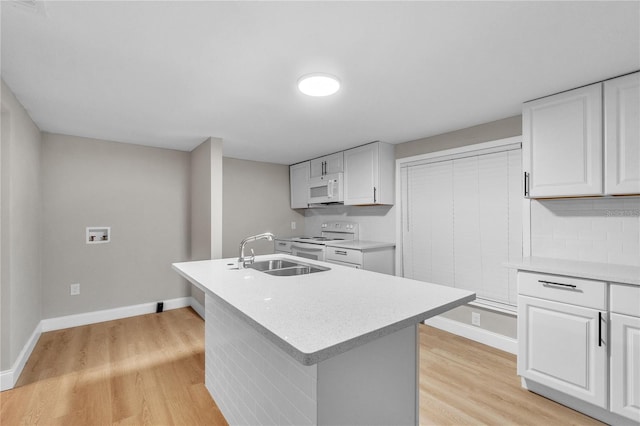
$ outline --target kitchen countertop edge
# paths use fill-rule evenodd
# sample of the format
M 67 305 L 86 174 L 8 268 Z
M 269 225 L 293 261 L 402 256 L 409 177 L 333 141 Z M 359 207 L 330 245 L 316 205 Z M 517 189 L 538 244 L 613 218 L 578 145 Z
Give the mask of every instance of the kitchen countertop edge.
M 325 360 L 382 337 L 440 314 L 461 305 L 475 300 L 476 296 L 473 294 L 463 297 L 456 301 L 428 309 L 420 313 L 391 322 L 384 326 L 360 335 L 323 348 L 313 352 L 305 352 L 297 348 L 238 308 L 210 289 L 200 283 L 193 277 L 178 268 L 176 263 L 171 267 L 181 276 L 201 290 L 214 297 L 247 324 L 301 364 L 307 366 L 317 364 Z

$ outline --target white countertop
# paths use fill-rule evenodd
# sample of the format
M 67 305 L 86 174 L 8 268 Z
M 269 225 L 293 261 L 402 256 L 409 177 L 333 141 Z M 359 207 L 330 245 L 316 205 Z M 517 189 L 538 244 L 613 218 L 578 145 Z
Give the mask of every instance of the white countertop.
M 475 294 L 469 291 L 382 274 L 304 259 L 305 263 L 329 266 L 331 270 L 312 274 L 284 277 L 273 276 L 251 269 L 233 269 L 236 259 L 173 263 L 173 268 L 193 284 L 229 305 L 241 318 L 303 365 L 311 365 L 393 332 L 414 324 L 475 299 Z M 277 258 L 284 258 L 300 262 L 301 258 L 279 254 L 275 255 L 256 256 L 256 261 Z
M 355 240 L 351 241 L 337 241 L 328 243 L 325 245 L 329 247 L 342 248 L 361 250 L 364 251 L 377 249 L 391 247 L 395 247 L 395 243 L 360 240 Z
M 612 282 L 636 285 L 640 285 L 640 267 L 592 262 L 578 261 L 537 257 L 526 257 L 520 261 L 507 263 L 506 266 L 515 269 L 538 272 L 569 276 Z

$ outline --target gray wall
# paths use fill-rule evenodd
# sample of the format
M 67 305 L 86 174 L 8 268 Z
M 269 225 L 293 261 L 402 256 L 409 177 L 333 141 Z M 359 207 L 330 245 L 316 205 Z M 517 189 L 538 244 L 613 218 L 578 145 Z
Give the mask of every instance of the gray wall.
M 395 145 L 395 155 L 396 159 L 454 148 L 516 136 L 522 135 L 522 117 L 519 115 L 458 130 L 447 133 Z
M 396 159 L 449 149 L 521 135 L 522 131 L 522 117 L 519 115 L 443 134 L 395 145 Z M 516 316 L 466 305 L 456 308 L 442 315 L 443 317 L 466 324 L 471 326 L 471 312 L 481 313 L 481 328 L 505 336 L 516 338 Z
M 304 217 L 302 213 L 290 208 L 289 166 L 283 165 L 235 159 L 224 157 L 223 162 L 223 238 L 222 257 L 237 257 L 239 243 L 244 237 L 265 232 L 271 232 L 278 236 L 304 235 Z M 256 254 L 272 253 L 274 244 L 263 240 L 247 245 L 247 251 L 253 247 Z M 297 222 L 297 230 L 291 230 L 291 221 Z
M 43 276 L 44 318 L 94 311 L 186 296 L 190 296 L 190 286 L 171 269 L 171 262 L 190 260 L 189 208 L 190 153 L 77 137 L 44 133 L 43 138 L 43 216 L 42 245 L 45 253 L 42 266 Z M 89 245 L 85 243 L 85 230 L 86 226 L 111 226 L 112 237 L 111 243 Z M 81 283 L 80 296 L 69 296 L 70 283 Z
M 190 167 L 191 219 L 190 223 L 191 241 L 191 260 L 203 260 L 215 258 L 220 258 L 222 247 L 222 207 L 219 201 L 222 197 L 222 140 L 217 138 L 209 138 L 190 152 Z M 191 294 L 204 308 L 205 296 L 203 291 L 191 285 Z
M 190 154 L 191 215 L 190 213 L 191 227 L 191 255 L 190 260 L 202 260 L 211 259 L 211 143 L 209 138 L 193 150 Z
M 42 317 L 41 276 L 41 192 L 41 133 L 3 80 L 1 84 L 2 125 L 1 138 L 1 215 L 1 283 L 0 288 L 1 310 L 0 370 L 7 370 L 11 367 L 36 327 Z

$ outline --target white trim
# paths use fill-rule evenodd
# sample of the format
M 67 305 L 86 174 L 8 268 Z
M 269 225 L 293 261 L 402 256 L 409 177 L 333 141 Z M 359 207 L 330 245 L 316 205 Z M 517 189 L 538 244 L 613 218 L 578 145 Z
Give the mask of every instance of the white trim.
M 517 149 L 521 148 L 522 135 L 513 137 L 507 138 L 487 142 L 468 145 L 462 147 L 432 152 L 403 158 L 396 160 L 397 169 L 399 168 L 435 162 L 446 161 L 458 158 L 480 155 Z
M 192 297 L 191 298 L 191 305 L 190 305 L 199 316 L 204 320 L 205 318 L 205 310 L 203 305 L 199 303 L 199 302 L 196 298 Z
M 512 305 L 500 302 L 496 302 L 487 299 L 477 298 L 473 301 L 468 303 L 468 305 L 476 306 L 480 308 L 486 309 L 515 316 L 517 316 L 517 305 Z
M 436 316 L 424 321 L 425 324 L 435 327 L 440 329 L 478 342 L 513 354 L 517 354 L 518 345 L 516 339 L 501 335 L 490 331 L 466 324 L 440 316 Z
M 107 321 L 147 314 L 156 312 L 157 301 L 147 303 L 103 310 L 65 316 L 41 320 L 42 332 L 62 329 Z M 164 309 L 168 310 L 191 306 L 191 297 L 183 297 L 181 298 L 171 299 L 164 302 Z
M 24 346 L 14 363 L 11 369 L 2 371 L 0 371 L 0 391 L 12 389 L 20 376 L 42 332 L 42 321 L 35 328 L 32 334 Z

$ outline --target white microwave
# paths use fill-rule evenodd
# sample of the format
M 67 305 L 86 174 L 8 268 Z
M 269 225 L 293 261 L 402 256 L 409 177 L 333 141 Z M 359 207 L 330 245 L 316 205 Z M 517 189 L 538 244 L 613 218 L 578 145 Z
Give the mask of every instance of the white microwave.
M 316 177 L 312 177 L 309 181 L 308 192 L 308 204 L 331 203 L 341 203 L 344 201 L 343 190 L 343 173 L 336 173 Z

